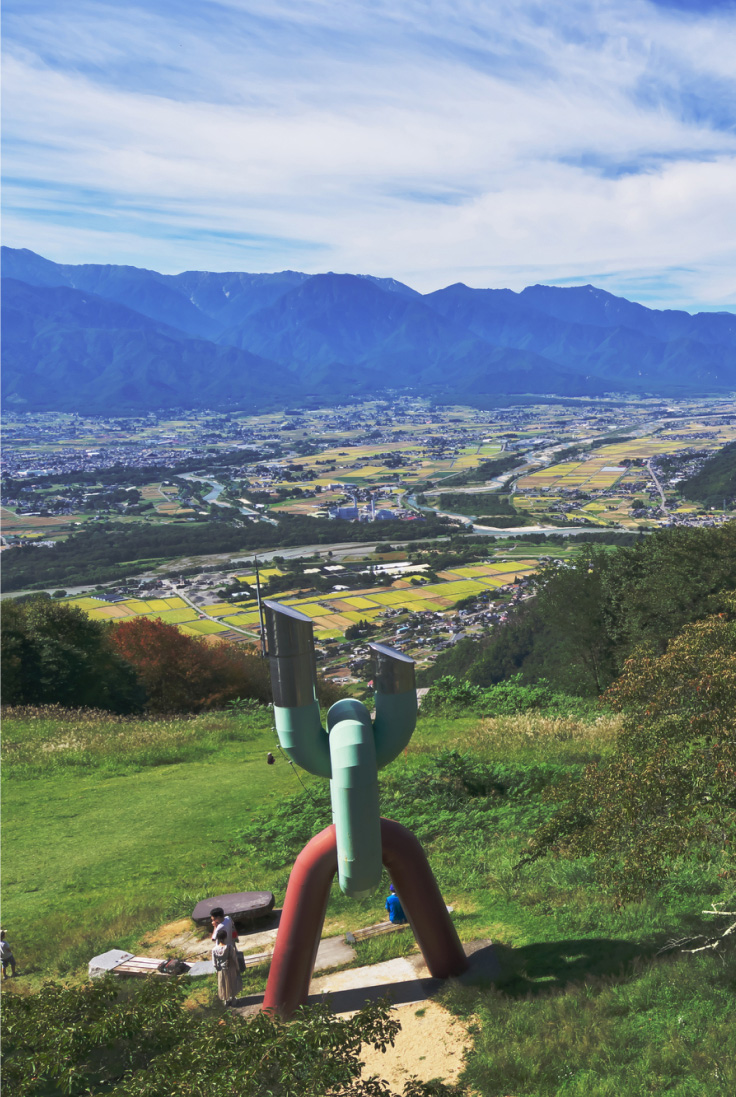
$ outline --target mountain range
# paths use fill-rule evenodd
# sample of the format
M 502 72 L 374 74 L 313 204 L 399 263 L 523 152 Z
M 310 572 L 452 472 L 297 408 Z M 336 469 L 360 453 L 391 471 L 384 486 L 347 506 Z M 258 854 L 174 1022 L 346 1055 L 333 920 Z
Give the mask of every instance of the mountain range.
M 735 314 L 653 310 L 590 285 L 577 287 L 531 286 L 518 293 L 505 289 L 474 289 L 460 283 L 423 295 L 395 279 L 332 273 L 312 275 L 291 271 L 270 274 L 191 272 L 169 275 L 130 266 L 57 264 L 27 249 L 2 248 L 3 406 L 18 410 L 129 412 L 171 407 L 274 406 L 306 396 L 330 398 L 405 388 L 431 395 L 467 398 L 485 394 L 597 395 L 608 391 L 678 394 L 727 391 L 736 388 L 736 318 Z

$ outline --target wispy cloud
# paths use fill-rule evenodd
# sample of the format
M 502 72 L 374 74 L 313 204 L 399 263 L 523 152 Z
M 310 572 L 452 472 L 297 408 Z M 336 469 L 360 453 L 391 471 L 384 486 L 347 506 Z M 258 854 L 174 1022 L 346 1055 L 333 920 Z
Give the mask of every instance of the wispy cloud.
M 6 241 L 64 261 L 132 262 L 168 271 L 189 268 L 348 270 L 400 277 L 424 291 L 452 281 L 520 288 L 527 282 L 605 279 L 609 289 L 632 293 L 637 284 L 653 304 L 736 307 L 733 242 L 736 237 L 735 7 L 732 3 L 688 4 L 683 0 L 571 0 L 563 5 L 496 0 L 212 0 L 154 0 L 138 5 L 119 0 L 5 0 Z

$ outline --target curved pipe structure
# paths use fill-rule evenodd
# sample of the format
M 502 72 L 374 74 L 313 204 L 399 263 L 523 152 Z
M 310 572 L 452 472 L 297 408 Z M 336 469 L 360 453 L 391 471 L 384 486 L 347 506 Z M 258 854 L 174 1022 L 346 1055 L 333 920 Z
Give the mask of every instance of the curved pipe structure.
M 341 891 L 353 898 L 367 897 L 379 885 L 381 877 L 381 840 L 377 770 L 373 728 L 366 707 L 359 701 L 344 698 L 333 705 L 328 712 L 329 746 L 332 770 L 331 791 L 332 812 L 336 830 L 338 874 Z
M 299 1005 L 306 1003 L 331 883 L 337 868 L 337 848 L 335 826 L 330 826 L 313 838 L 299 855 L 290 876 L 262 1009 L 275 1011 L 285 1018 L 290 1017 Z M 468 962 L 421 844 L 412 833 L 395 821 L 380 819 L 383 848 L 383 861 L 391 876 L 431 975 L 442 979 L 462 974 L 468 968 Z
M 337 870 L 337 851 L 334 826 L 329 826 L 311 839 L 298 856 L 290 874 L 272 959 L 262 1010 L 273 1010 L 285 1018 L 290 1017 L 299 1005 L 306 1003 L 332 880 Z
M 379 816 L 377 771 L 392 761 L 408 744 L 416 724 L 417 704 L 413 661 L 398 651 L 373 643 L 376 718 L 372 723 L 366 706 L 354 699 L 341 699 L 329 709 L 326 731 L 321 725 L 317 694 L 312 620 L 293 608 L 266 601 L 265 606 L 276 727 L 281 745 L 291 760 L 314 775 L 330 778 L 334 823 L 312 839 L 297 858 L 289 880 L 263 1006 L 288 1018 L 307 997 L 332 879 L 337 871 L 341 890 L 352 897 L 369 895 L 380 883 L 382 862 L 388 869 L 431 974 L 441 978 L 462 973 L 468 964 L 421 844 L 404 826 Z
M 333 818 L 336 827 L 339 882 L 344 894 L 358 899 L 366 896 L 379 885 L 381 872 L 381 849 L 377 773 L 407 746 L 416 725 L 417 705 L 413 660 L 384 645 L 372 644 L 377 718 L 372 724 L 366 706 L 355 699 L 343 699 L 330 707 L 327 732 L 322 728 L 316 694 L 316 673 L 312 620 L 295 609 L 265 600 L 267 637 L 273 691 L 275 723 L 281 746 L 290 759 L 315 776 L 330 777 Z
M 311 619 L 297 610 L 269 601 L 265 601 L 266 630 L 274 706 L 274 717 L 280 744 L 290 759 L 315 776 L 332 778 L 328 741 L 321 724 L 319 705 L 316 699 L 316 665 L 314 655 L 313 624 Z
M 431 974 L 442 979 L 462 974 L 468 968 L 468 961 L 421 843 L 412 832 L 395 821 L 381 818 L 381 830 L 383 853 L 383 862 L 391 877 L 402 905 Z
M 369 644 L 374 660 L 374 683 L 376 715 L 373 723 L 377 765 L 381 769 L 395 759 L 408 744 L 416 725 L 417 703 L 414 661 L 400 652 L 380 644 Z

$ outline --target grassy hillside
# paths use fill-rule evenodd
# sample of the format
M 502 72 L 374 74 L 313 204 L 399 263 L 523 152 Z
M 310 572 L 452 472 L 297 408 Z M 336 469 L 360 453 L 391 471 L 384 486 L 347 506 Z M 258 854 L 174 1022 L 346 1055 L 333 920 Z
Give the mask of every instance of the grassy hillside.
M 723 874 L 718 850 L 709 862 L 681 860 L 657 895 L 622 906 L 614 889 L 596 881 L 594 858 L 548 859 L 518 871 L 514 867 L 537 826 L 551 813 L 543 790 L 586 763 L 611 756 L 619 726 L 617 716 L 573 717 L 532 713 L 514 717 L 422 717 L 408 751 L 383 773 L 382 811 L 412 827 L 423 840 L 462 939 L 493 938 L 503 972 L 496 987 L 447 987 L 442 997 L 448 1007 L 476 1019 L 476 1049 L 467 1066 L 467 1082 L 484 1095 L 730 1094 L 736 1083 L 736 1041 L 732 1022 L 736 965 L 707 954 L 685 960 L 657 955 L 668 940 L 701 931 L 703 909 L 733 901 L 733 881 Z M 12 988 L 22 993 L 50 976 L 84 977 L 88 958 L 110 947 L 136 948 L 147 930 L 190 913 L 196 900 L 208 893 L 268 887 L 281 903 L 291 861 L 305 839 L 330 821 L 325 783 L 301 773 L 305 789 L 277 750 L 277 765 L 266 766 L 266 750 L 276 750 L 268 708 L 235 717 L 220 713 L 189 719 L 146 721 L 31 709 L 7 715 L 4 726 L 3 811 L 3 918 L 24 976 Z M 334 886 L 326 917 L 330 934 L 381 920 L 384 891 L 361 903 L 345 899 Z M 412 945 L 407 934 L 362 945 L 361 963 L 384 958 Z

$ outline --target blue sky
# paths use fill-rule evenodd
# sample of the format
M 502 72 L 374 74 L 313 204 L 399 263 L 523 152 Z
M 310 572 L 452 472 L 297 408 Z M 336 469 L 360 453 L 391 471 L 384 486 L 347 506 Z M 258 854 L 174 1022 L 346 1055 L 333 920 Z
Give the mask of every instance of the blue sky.
M 453 282 L 520 289 L 531 283 L 593 283 L 656 307 L 736 308 L 736 2 L 716 0 L 393 0 L 27 0 L 4 0 L 4 241 L 62 262 L 130 263 L 168 272 L 190 269 L 349 271 L 396 277 L 425 292 Z

